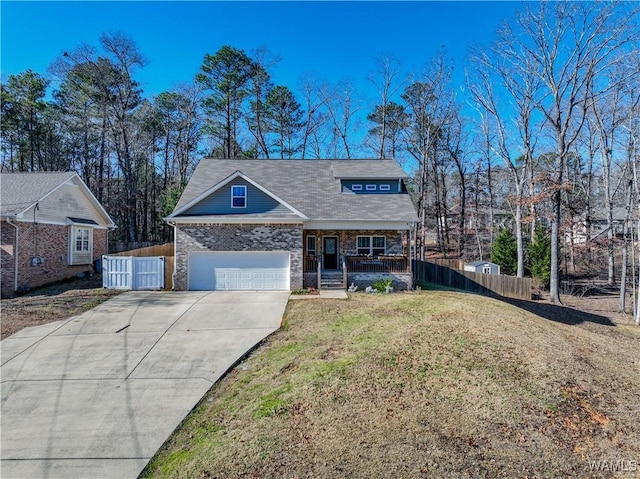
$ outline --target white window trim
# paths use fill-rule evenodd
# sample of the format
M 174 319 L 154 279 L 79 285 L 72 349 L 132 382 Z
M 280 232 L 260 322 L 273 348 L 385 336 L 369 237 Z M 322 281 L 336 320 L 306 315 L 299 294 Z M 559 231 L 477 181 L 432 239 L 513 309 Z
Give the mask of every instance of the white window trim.
M 358 246 L 359 242 L 359 238 L 369 238 L 369 245 L 368 249 L 369 249 L 368 255 L 373 256 L 373 249 L 380 249 L 379 247 L 374 248 L 374 238 L 383 238 L 384 242 L 383 252 L 382 255 L 386 255 L 386 236 L 372 235 L 360 235 L 356 237 L 356 253 L 361 254 L 358 250 L 365 249 Z
M 362 191 L 362 188 L 363 190 L 362 184 L 352 184 L 351 186 L 351 190 L 354 191 Z
M 317 254 L 317 236 L 315 235 L 307 235 L 306 238 L 306 245 L 305 243 L 306 250 L 306 254 L 309 255 L 311 254 L 310 251 L 313 251 L 312 255 L 316 256 Z M 313 238 L 312 237 L 316 240 L 314 242 L 316 247 L 312 250 L 309 249 L 309 238 Z
M 366 191 L 376 191 L 377 189 L 377 185 L 373 184 L 367 184 L 366 187 Z
M 243 209 L 247 207 L 247 189 L 246 185 L 231 185 L 231 208 L 234 209 Z M 234 206 L 234 199 L 238 198 L 243 198 L 244 200 L 244 206 Z M 234 195 L 234 188 L 242 188 L 244 192 L 244 194 L 240 196 L 236 195 Z
M 390 191 L 390 185 L 388 184 L 382 184 L 379 186 L 379 190 L 382 191 Z

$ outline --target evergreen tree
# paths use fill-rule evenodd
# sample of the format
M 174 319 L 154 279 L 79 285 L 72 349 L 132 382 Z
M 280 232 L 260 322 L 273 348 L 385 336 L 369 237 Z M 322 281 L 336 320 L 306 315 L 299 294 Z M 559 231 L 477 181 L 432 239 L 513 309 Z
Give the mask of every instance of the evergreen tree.
M 501 266 L 501 274 L 510 275 L 515 275 L 517 270 L 517 245 L 516 240 L 511 231 L 505 228 L 501 230 L 492 248 L 491 256 L 492 262 Z
M 252 77 L 256 71 L 256 64 L 244 51 L 230 46 L 224 46 L 213 55 L 206 54 L 203 61 L 200 71 L 196 76 L 196 81 L 205 92 L 203 103 L 205 109 L 209 116 L 208 130 L 220 139 L 223 147 L 221 156 L 225 158 L 237 158 L 243 156 L 239 131 L 240 121 L 245 115 L 243 104 L 250 93 L 250 84 Z
M 268 125 L 269 131 L 273 133 L 275 137 L 273 147 L 281 159 L 290 158 L 299 151 L 300 147 L 297 137 L 304 123 L 302 120 L 304 113 L 301 108 L 294 95 L 286 86 L 276 86 L 267 93 L 264 115 Z
M 532 277 L 539 281 L 540 285 L 545 288 L 549 286 L 551 274 L 551 239 L 549 234 L 541 227 L 536 227 L 534 234 L 534 239 L 529 248 L 529 256 L 531 273 Z

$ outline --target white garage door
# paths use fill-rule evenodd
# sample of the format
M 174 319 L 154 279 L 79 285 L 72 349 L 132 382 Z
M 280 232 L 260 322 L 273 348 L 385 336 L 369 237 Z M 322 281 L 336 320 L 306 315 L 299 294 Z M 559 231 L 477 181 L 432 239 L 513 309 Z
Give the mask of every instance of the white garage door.
M 188 278 L 189 290 L 203 291 L 216 290 L 289 290 L 289 252 L 250 252 L 195 252 L 189 254 Z

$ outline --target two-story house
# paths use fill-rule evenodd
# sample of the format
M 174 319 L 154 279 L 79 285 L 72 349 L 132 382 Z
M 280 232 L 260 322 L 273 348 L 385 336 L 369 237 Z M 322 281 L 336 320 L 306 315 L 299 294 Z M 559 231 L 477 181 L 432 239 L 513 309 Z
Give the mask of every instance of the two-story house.
M 172 214 L 165 218 L 175 229 L 175 265 L 174 289 L 179 290 L 287 290 L 308 287 L 344 287 L 353 283 L 363 288 L 379 277 L 391 278 L 396 289 L 409 289 L 412 283 L 411 266 L 412 228 L 418 219 L 405 185 L 406 173 L 392 160 L 277 160 L 237 159 L 229 160 L 206 158 L 201 160 Z

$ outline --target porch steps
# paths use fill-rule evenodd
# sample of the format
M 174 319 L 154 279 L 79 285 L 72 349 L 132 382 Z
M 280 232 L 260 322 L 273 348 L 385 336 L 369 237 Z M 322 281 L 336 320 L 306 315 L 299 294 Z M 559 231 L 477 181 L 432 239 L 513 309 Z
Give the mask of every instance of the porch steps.
M 343 277 L 342 272 L 326 272 L 322 271 L 321 274 L 321 279 L 320 290 L 333 290 L 346 289 L 346 286 L 343 282 Z

